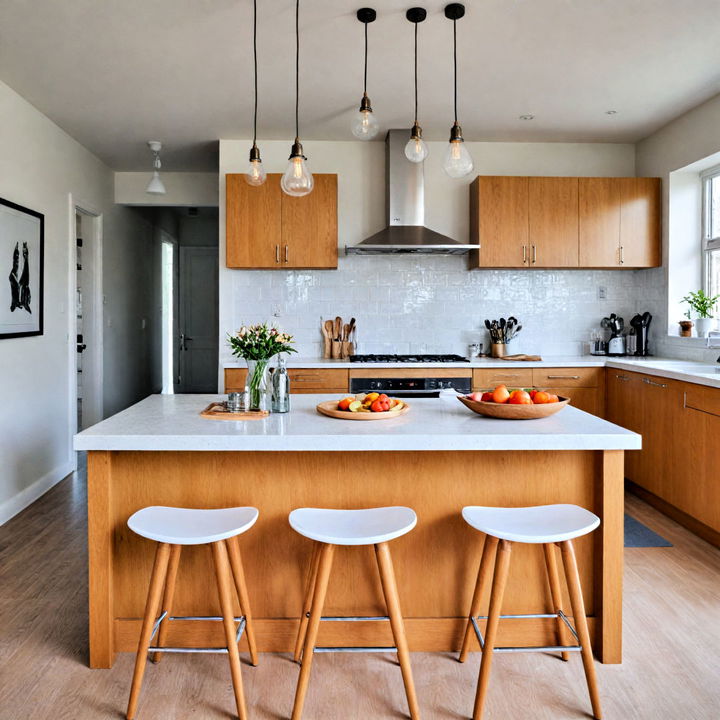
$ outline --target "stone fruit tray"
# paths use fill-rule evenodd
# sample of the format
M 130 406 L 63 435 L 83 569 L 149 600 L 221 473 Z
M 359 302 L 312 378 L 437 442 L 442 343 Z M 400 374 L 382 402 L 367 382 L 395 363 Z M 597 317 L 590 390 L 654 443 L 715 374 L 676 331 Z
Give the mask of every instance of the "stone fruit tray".
M 318 404 L 316 408 L 319 413 L 331 417 L 346 420 L 359 420 L 363 421 L 372 420 L 386 420 L 395 418 L 406 414 L 409 410 L 409 405 L 404 402 L 404 407 L 397 411 L 373 412 L 354 412 L 338 410 L 338 401 L 325 401 Z
M 536 404 L 528 405 L 474 401 L 462 396 L 458 396 L 458 400 L 475 413 L 494 418 L 519 420 L 543 418 L 557 413 L 570 403 L 570 399 L 565 397 L 558 397 L 558 402 L 554 403 Z

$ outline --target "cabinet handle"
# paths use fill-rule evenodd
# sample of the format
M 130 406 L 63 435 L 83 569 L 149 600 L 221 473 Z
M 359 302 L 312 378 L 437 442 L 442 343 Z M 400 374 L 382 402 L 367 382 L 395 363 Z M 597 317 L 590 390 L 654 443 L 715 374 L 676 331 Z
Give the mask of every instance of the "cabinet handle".
M 579 380 L 581 376 L 577 375 L 547 375 L 548 380 L 549 379 L 568 379 Z
M 276 259 L 276 263 L 280 263 L 280 246 L 278 245 L 276 245 L 276 254 L 275 252 Z
M 532 244 L 532 264 L 535 264 L 537 259 L 537 252 L 536 245 Z
M 293 381 L 302 382 L 306 382 L 304 381 L 310 382 L 314 381 L 321 376 L 318 374 L 310 374 L 308 375 L 298 375 L 291 378 Z
M 625 382 L 629 382 L 630 380 L 630 378 L 628 376 L 616 374 L 615 378 L 616 377 L 619 380 Z
M 619 262 L 621 265 L 624 264 L 624 247 L 621 245 L 619 248 Z
M 523 264 L 527 264 L 527 246 L 525 245 L 522 246 L 523 254 Z
M 501 379 L 516 378 L 520 375 L 516 374 L 509 374 L 501 375 L 503 374 L 500 375 L 492 376 L 491 379 Z
M 642 378 L 642 382 L 649 385 L 656 387 L 663 388 L 667 388 L 667 384 L 663 383 L 658 383 L 647 378 Z
M 285 245 L 284 258 L 284 262 L 287 263 L 289 262 L 289 249 L 287 244 Z

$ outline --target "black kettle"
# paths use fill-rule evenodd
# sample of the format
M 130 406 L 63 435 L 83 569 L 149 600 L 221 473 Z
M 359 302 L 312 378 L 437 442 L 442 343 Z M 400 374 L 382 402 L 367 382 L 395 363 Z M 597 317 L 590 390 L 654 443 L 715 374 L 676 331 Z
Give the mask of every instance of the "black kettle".
M 648 341 L 649 327 L 652 320 L 652 316 L 648 311 L 641 315 L 637 314 L 630 320 L 630 324 L 635 330 L 637 348 L 636 346 L 635 356 L 645 356 L 649 355 L 648 348 Z

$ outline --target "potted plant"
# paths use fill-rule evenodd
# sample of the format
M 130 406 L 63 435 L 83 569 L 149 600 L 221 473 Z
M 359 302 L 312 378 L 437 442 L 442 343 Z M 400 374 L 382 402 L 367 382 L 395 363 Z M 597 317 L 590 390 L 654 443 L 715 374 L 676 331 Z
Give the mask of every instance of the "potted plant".
M 268 363 L 273 356 L 285 352 L 289 353 L 297 351 L 291 345 L 293 337 L 266 323 L 252 326 L 242 326 L 235 335 L 228 335 L 228 343 L 234 356 L 245 359 L 248 367 L 247 386 L 249 393 L 249 405 L 248 410 L 265 410 L 266 400 Z
M 681 300 L 689 305 L 689 309 L 686 315 L 690 319 L 690 311 L 694 312 L 697 316 L 695 321 L 698 337 L 706 337 L 709 331 L 712 330 L 714 323 L 714 311 L 720 295 L 708 296 L 702 289 L 696 292 L 690 292 Z

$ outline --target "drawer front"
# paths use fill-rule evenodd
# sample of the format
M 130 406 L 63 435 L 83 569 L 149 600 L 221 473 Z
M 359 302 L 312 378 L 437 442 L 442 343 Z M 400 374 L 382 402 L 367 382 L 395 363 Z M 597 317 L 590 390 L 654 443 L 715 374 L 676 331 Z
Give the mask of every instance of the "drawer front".
M 326 369 L 304 368 L 293 368 L 288 370 L 292 392 L 321 391 L 336 391 L 347 392 L 349 384 L 348 373 L 348 369 Z
M 532 384 L 536 387 L 542 388 L 549 387 L 563 387 L 567 388 L 576 387 L 597 387 L 600 383 L 601 373 L 605 370 L 602 368 L 534 368 L 532 371 L 533 380 Z
M 335 392 L 347 392 L 349 384 L 348 377 L 348 370 L 340 369 L 290 368 L 288 372 L 292 393 Z M 245 387 L 247 370 L 243 368 L 226 368 L 225 373 L 225 392 L 242 392 Z
M 599 390 L 595 388 L 571 388 L 554 386 L 546 388 L 547 391 L 556 395 L 570 398 L 570 403 L 572 406 L 596 416 L 602 417 L 603 416 L 601 399 L 599 395 Z
M 514 388 L 523 388 L 532 386 L 532 369 L 528 368 L 495 368 L 491 369 L 473 369 L 473 388 L 476 390 L 488 390 L 502 384 Z
M 720 417 L 720 389 L 683 383 L 684 397 L 684 401 L 685 407 Z

